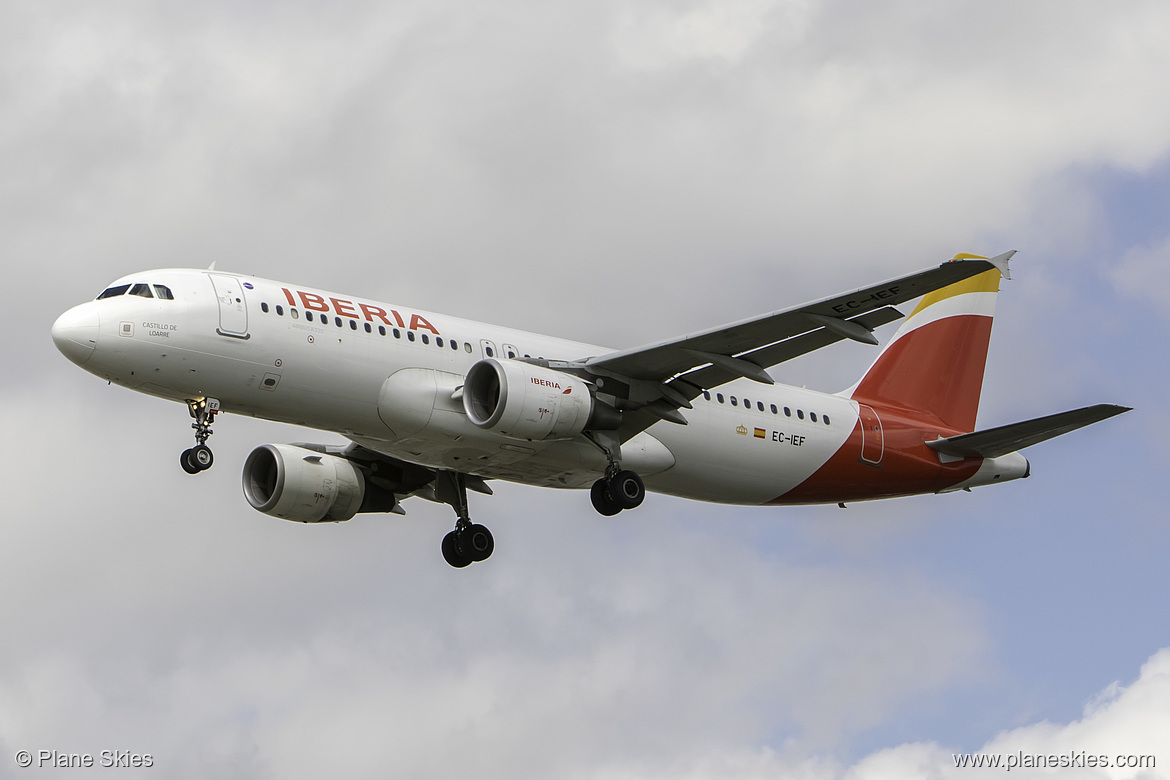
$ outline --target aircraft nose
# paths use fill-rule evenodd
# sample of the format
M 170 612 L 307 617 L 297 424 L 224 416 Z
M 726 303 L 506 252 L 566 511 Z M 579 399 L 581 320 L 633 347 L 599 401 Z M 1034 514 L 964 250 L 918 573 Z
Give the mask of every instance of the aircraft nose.
M 52 338 L 59 351 L 75 364 L 82 365 L 91 357 L 96 346 L 99 330 L 99 315 L 90 304 L 86 303 L 69 309 L 56 320 L 51 329 Z

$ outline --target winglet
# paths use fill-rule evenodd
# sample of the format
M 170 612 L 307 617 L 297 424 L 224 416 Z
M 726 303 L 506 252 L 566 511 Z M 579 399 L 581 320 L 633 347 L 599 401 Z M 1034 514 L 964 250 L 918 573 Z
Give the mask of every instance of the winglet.
M 965 260 L 983 260 L 993 265 L 1000 271 L 1003 278 L 1010 280 L 1011 278 L 1009 262 L 1018 250 L 1011 250 L 993 258 L 989 258 L 982 256 L 966 253 L 958 253 L 951 262 Z

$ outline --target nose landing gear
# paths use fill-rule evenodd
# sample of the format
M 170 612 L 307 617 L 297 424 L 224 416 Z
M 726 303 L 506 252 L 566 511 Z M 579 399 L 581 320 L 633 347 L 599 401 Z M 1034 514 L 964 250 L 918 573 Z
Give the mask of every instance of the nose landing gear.
M 195 420 L 191 427 L 195 430 L 196 446 L 186 450 L 181 454 L 180 463 L 185 472 L 189 474 L 195 474 L 210 468 L 213 464 L 214 458 L 211 450 L 205 443 L 213 432 L 211 426 L 220 408 L 219 401 L 210 397 L 197 400 L 188 400 L 187 403 L 191 417 Z

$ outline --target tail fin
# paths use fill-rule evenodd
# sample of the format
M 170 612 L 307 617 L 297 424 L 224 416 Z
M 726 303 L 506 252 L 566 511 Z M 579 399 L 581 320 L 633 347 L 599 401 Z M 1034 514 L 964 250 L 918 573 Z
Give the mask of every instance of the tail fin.
M 1007 274 L 1005 265 L 926 295 L 852 391 L 851 398 L 872 406 L 910 409 L 932 415 L 945 425 L 964 432 L 974 431 L 1000 277 Z M 955 259 L 977 258 L 972 255 L 958 255 Z

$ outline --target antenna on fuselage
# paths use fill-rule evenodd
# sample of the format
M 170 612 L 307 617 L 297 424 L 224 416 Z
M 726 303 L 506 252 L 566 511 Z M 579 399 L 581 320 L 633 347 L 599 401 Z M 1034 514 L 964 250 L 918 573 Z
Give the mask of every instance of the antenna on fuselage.
M 210 265 L 208 266 L 207 270 L 211 271 L 215 270 L 216 261 L 212 261 Z

